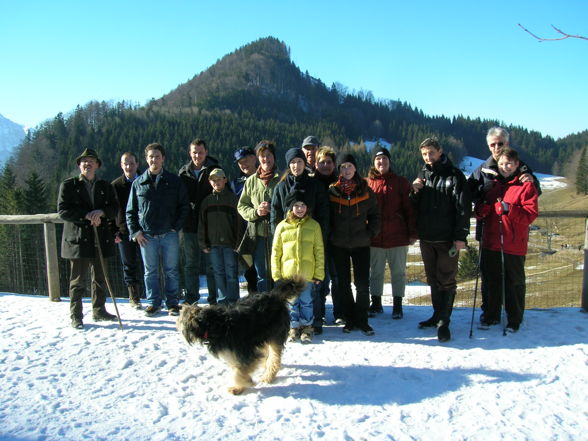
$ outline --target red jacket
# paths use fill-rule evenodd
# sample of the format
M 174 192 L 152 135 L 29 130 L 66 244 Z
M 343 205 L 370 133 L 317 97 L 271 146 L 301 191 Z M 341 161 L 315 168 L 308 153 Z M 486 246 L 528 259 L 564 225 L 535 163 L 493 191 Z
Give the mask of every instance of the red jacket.
M 502 217 L 502 227 L 504 252 L 508 254 L 525 256 L 527 252 L 529 225 L 538 217 L 538 191 L 532 182 L 520 183 L 518 173 L 507 182 L 503 182 L 495 179 L 491 188 L 485 193 L 483 201 L 476 204 L 475 209 L 476 217 L 483 220 L 483 235 L 481 244 L 482 248 L 497 251 L 501 251 L 500 234 L 500 217 Z M 508 204 L 508 212 L 504 212 L 503 208 L 498 198 Z
M 416 229 L 416 222 L 412 204 L 408 197 L 411 189 L 411 185 L 407 179 L 390 172 L 380 175 L 371 173 L 367 183 L 376 196 L 378 206 L 380 210 L 380 232 L 371 240 L 371 246 L 381 248 L 389 248 L 409 245 L 410 240 L 418 237 Z

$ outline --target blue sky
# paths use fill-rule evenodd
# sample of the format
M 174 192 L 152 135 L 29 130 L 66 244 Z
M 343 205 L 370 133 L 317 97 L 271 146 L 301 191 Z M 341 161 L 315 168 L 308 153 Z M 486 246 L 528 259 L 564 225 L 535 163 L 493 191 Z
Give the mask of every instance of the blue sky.
M 0 113 L 17 123 L 32 126 L 61 112 L 67 112 L 91 100 L 129 100 L 141 104 L 165 94 L 216 62 L 224 55 L 260 37 L 273 36 L 287 43 L 297 66 L 328 85 L 338 81 L 352 90 L 370 90 L 376 98 L 397 99 L 410 103 L 430 115 L 460 115 L 495 119 L 557 137 L 588 129 L 588 41 L 576 39 L 539 43 L 517 26 L 520 22 L 539 36 L 556 37 L 552 24 L 571 34 L 588 35 L 588 1 L 565 1 L 409 1 L 254 1 L 168 1 L 102 0 L 52 1 L 2 0 L 0 7 L 0 65 Z

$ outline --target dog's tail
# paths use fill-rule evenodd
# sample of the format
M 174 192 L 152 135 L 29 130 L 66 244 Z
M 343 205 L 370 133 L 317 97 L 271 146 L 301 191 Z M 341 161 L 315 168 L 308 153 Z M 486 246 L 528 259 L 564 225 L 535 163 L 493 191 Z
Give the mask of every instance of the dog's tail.
M 272 292 L 273 294 L 277 295 L 284 300 L 291 302 L 295 300 L 305 288 L 307 283 L 306 279 L 300 275 L 291 276 L 293 277 L 278 280 L 274 285 Z

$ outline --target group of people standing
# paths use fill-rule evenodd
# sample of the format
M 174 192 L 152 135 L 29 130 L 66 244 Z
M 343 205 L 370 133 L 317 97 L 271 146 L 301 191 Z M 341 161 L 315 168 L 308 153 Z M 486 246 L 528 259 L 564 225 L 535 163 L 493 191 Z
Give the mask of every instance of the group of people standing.
M 313 136 L 306 137 L 300 146 L 286 151 L 286 172 L 277 172 L 275 144 L 264 139 L 253 149 L 242 147 L 234 155 L 241 174 L 230 182 L 218 161 L 208 154 L 207 143 L 197 138 L 189 144 L 190 161 L 175 174 L 164 169 L 165 149 L 159 144 L 150 144 L 144 149 L 148 169 L 140 174 L 137 157 L 128 151 L 121 156 L 122 175 L 110 184 L 95 177 L 101 163 L 96 152 L 88 148 L 76 159 L 81 175 L 64 181 L 59 190 L 58 212 L 66 222 L 62 244 L 62 256 L 71 260 L 70 313 L 73 328 L 83 328 L 81 300 L 85 275 L 92 268 L 92 303 L 94 320 L 115 320 L 104 308 L 105 293 L 104 274 L 95 250 L 107 257 L 112 255 L 117 242 L 131 305 L 141 309 L 139 270 L 143 267 L 147 317 L 159 313 L 164 301 L 170 316 L 179 314 L 179 263 L 183 260 L 185 300 L 188 304 L 199 301 L 199 278 L 201 263 L 206 267 L 209 303 L 233 304 L 239 297 L 238 268 L 244 271 L 250 293 L 271 290 L 273 281 L 299 274 L 309 282 L 291 308 L 291 341 L 311 342 L 313 335 L 321 334 L 325 316 L 326 297 L 331 293 L 335 323 L 346 333 L 358 330 L 368 336 L 375 334 L 367 319 L 383 312 L 382 299 L 386 264 L 390 268 L 393 300 L 392 319 L 402 319 L 408 247 L 419 240 L 427 281 L 431 289 L 433 316 L 419 323 L 420 328 L 436 327 L 439 341 L 450 340 L 449 322 L 456 292 L 456 279 L 459 251 L 465 249 L 473 206 L 480 227 L 483 311 L 481 322 L 485 327 L 497 323 L 502 303 L 506 305 L 509 330 L 519 330 L 524 308 L 524 259 L 529 225 L 537 215 L 538 182 L 512 149 L 508 149 L 508 134 L 503 128 L 491 128 L 487 137 L 492 156 L 468 179 L 453 165 L 435 138 L 425 139 L 419 147 L 425 165 L 412 183 L 392 171 L 392 154 L 387 148 L 374 147 L 367 180 L 360 176 L 352 153 L 337 154 Z M 165 279 L 165 296 L 160 293 L 160 265 Z M 507 288 L 501 291 L 495 280 L 506 281 Z

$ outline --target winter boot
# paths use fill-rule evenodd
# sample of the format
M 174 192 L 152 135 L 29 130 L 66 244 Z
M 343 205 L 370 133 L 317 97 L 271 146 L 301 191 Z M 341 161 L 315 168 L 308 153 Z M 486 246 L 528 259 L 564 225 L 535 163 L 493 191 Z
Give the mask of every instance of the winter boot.
M 438 289 L 431 287 L 431 294 L 433 310 L 433 315 L 428 319 L 424 321 L 419 322 L 418 327 L 423 328 L 436 327 L 439 320 L 439 317 L 441 301 L 440 293 Z
M 137 285 L 129 285 L 128 287 L 129 299 L 130 306 L 135 309 L 141 309 L 142 307 L 140 300 L 140 295 L 139 286 Z
M 96 311 L 94 311 L 92 316 L 94 321 L 115 321 L 117 318 L 117 316 L 109 313 L 103 307 L 103 309 Z
M 439 319 L 438 330 L 438 340 L 442 342 L 450 341 L 451 335 L 449 328 L 450 318 L 452 312 L 455 295 L 456 293 L 454 288 L 453 290 L 439 291 L 440 301 Z
M 196 304 L 197 304 L 200 298 L 200 295 L 196 293 L 186 292 L 184 303 L 189 305 Z
M 371 298 L 371 306 L 369 307 L 368 314 L 369 317 L 373 317 L 377 314 L 383 313 L 382 301 L 381 296 L 376 296 L 372 295 Z
M 312 342 L 313 332 L 313 327 L 311 326 L 305 326 L 301 327 L 300 335 L 300 339 L 301 343 L 310 343 Z
M 439 302 L 438 317 L 440 321 L 449 322 L 452 312 L 455 295 L 456 293 L 454 288 L 453 290 L 449 290 L 439 291 Z
M 294 342 L 300 339 L 300 328 L 290 328 L 288 335 L 288 341 L 290 342 Z
M 449 331 L 449 326 L 450 320 L 440 320 L 439 323 L 437 333 L 438 338 L 439 342 L 446 342 L 450 340 L 451 336 L 450 329 Z
M 83 322 L 81 318 L 72 318 L 71 325 L 74 329 L 80 329 L 80 330 L 84 329 L 84 327 Z
M 402 301 L 402 297 L 396 296 L 393 297 L 393 302 L 392 319 L 402 319 L 403 317 Z

